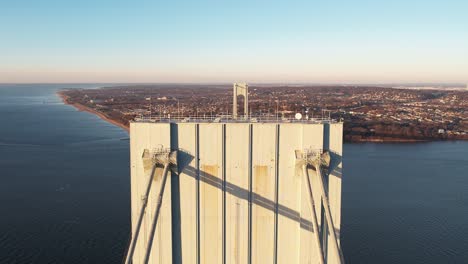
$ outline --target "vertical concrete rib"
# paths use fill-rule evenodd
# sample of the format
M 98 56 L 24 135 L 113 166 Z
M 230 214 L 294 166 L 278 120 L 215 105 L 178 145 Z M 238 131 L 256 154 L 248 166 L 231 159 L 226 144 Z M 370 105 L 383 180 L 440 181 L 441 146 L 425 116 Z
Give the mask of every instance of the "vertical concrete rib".
M 327 263 L 329 262 L 329 249 L 328 245 L 329 237 L 329 227 L 327 222 L 325 218 L 325 209 L 322 201 L 321 211 L 322 227 L 321 233 L 322 231 L 322 242 L 324 258 Z M 330 128 L 329 124 L 324 124 L 323 129 L 324 129 L 323 146 L 323 150 L 330 150 Z M 329 179 L 328 175 L 324 175 L 323 182 L 324 180 L 327 186 L 328 186 Z M 328 196 L 328 187 L 326 187 L 326 192 Z M 317 179 L 319 179 L 318 176 Z
M 249 181 L 248 169 L 249 165 L 249 124 L 226 124 L 226 154 L 225 158 L 226 176 L 225 196 L 226 194 L 226 264 L 233 264 L 248 263 L 248 259 L 249 215 L 248 211 L 249 203 L 248 199 Z
M 331 167 L 328 172 L 323 174 L 323 178 L 325 187 L 329 201 L 329 205 L 331 216 L 335 229 L 333 230 L 329 226 L 329 233 L 334 231 L 339 245 L 340 237 L 341 213 L 341 196 L 342 174 L 342 123 L 334 123 L 332 124 L 325 124 L 328 128 L 329 148 L 332 159 Z M 339 263 L 340 259 L 337 259 L 335 255 L 331 252 L 334 247 L 329 245 L 328 249 L 329 259 L 329 263 Z M 332 243 L 330 234 L 327 239 Z
M 200 162 L 199 151 L 199 124 L 195 124 L 195 155 L 196 161 L 195 159 L 196 167 L 196 220 L 196 241 L 197 239 L 196 248 L 197 264 L 200 264 L 200 167 L 199 160 Z
M 248 263 L 251 264 L 252 262 L 252 168 L 253 140 L 253 126 L 254 125 L 250 124 L 248 134 L 249 132 L 249 141 L 248 162 L 248 176 L 249 180 L 248 201 L 248 252 Z
M 180 201 L 181 197 L 180 192 L 180 173 L 179 166 L 177 166 L 172 170 L 170 171 L 171 189 L 171 197 L 172 233 L 172 259 L 173 263 L 182 263 L 182 225 L 181 221 L 182 217 L 181 212 L 181 205 Z M 171 150 L 179 150 L 179 140 L 178 133 L 179 125 L 174 123 L 170 125 L 170 146 Z M 179 159 L 180 153 L 178 151 L 177 156 L 178 161 Z
M 275 138 L 275 199 L 274 232 L 274 264 L 277 264 L 278 246 L 278 212 L 279 190 L 279 149 L 280 129 L 280 125 L 278 124 L 276 125 Z
M 226 124 L 223 124 L 222 127 L 222 215 L 223 213 L 222 220 L 222 235 L 223 239 L 222 252 L 222 260 L 224 264 L 226 263 Z

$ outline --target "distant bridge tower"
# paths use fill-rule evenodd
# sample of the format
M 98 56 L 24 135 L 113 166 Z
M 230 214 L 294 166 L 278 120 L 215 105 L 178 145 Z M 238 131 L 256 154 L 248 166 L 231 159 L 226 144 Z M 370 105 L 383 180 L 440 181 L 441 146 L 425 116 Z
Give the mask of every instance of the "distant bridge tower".
M 233 118 L 237 120 L 238 115 L 237 102 L 237 96 L 241 94 L 244 98 L 244 117 L 248 117 L 249 112 L 248 111 L 248 85 L 245 83 L 234 83 L 233 88 Z

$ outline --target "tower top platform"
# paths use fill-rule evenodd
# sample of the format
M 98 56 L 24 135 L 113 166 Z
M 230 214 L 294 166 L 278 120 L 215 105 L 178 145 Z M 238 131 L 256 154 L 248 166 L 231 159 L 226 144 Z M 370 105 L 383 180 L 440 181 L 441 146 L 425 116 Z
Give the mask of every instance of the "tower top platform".
M 166 116 L 148 117 L 140 117 L 136 118 L 131 122 L 142 123 L 295 123 L 318 124 L 323 124 L 342 123 L 342 121 L 333 119 L 327 117 L 323 118 L 303 118 L 299 119 L 287 117 L 282 117 L 271 115 L 254 116 L 250 116 L 236 117 L 232 115 L 220 115 L 184 116 L 180 116 L 164 115 Z

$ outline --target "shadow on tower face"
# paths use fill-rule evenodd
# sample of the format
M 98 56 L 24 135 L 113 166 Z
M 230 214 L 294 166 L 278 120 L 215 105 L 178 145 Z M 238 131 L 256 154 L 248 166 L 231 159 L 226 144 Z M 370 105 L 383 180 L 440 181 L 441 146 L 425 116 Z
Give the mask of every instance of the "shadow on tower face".
M 301 217 L 299 212 L 278 203 L 252 191 L 251 198 L 249 196 L 249 190 L 221 179 L 220 178 L 205 171 L 201 171 L 189 165 L 195 157 L 193 155 L 183 149 L 179 149 L 178 154 L 178 176 L 183 172 L 182 176 L 188 176 L 217 188 L 226 192 L 234 196 L 247 201 L 251 199 L 251 203 L 257 205 L 277 214 L 297 222 L 300 223 L 300 227 L 314 233 L 311 221 L 310 221 Z M 341 168 L 338 172 L 338 166 L 341 162 L 341 155 L 334 153 L 330 153 L 331 157 L 331 161 L 328 170 L 324 173 L 329 174 L 328 171 L 333 172 L 334 176 L 341 178 Z M 313 177 L 317 177 L 317 175 L 314 171 Z M 339 233 L 339 227 L 335 231 Z M 178 195 L 180 198 L 180 193 Z

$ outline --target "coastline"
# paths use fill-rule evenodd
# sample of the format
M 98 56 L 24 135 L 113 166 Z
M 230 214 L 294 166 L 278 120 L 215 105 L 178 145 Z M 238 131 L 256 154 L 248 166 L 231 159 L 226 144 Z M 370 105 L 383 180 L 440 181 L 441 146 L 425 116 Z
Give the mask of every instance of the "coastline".
M 391 139 L 387 138 L 386 139 L 380 138 L 374 138 L 364 139 L 354 140 L 346 139 L 345 137 L 344 142 L 347 143 L 422 143 L 435 141 L 435 140 L 415 139 L 392 138 Z
M 91 108 L 81 104 L 77 103 L 70 103 L 68 100 L 69 97 L 62 92 L 64 91 L 57 91 L 56 93 L 58 97 L 60 97 L 63 103 L 75 107 L 78 111 L 82 111 L 90 113 L 96 115 L 103 120 L 114 125 L 119 127 L 123 129 L 128 133 L 130 132 L 129 127 L 117 121 L 110 118 L 106 115 L 103 113 Z

